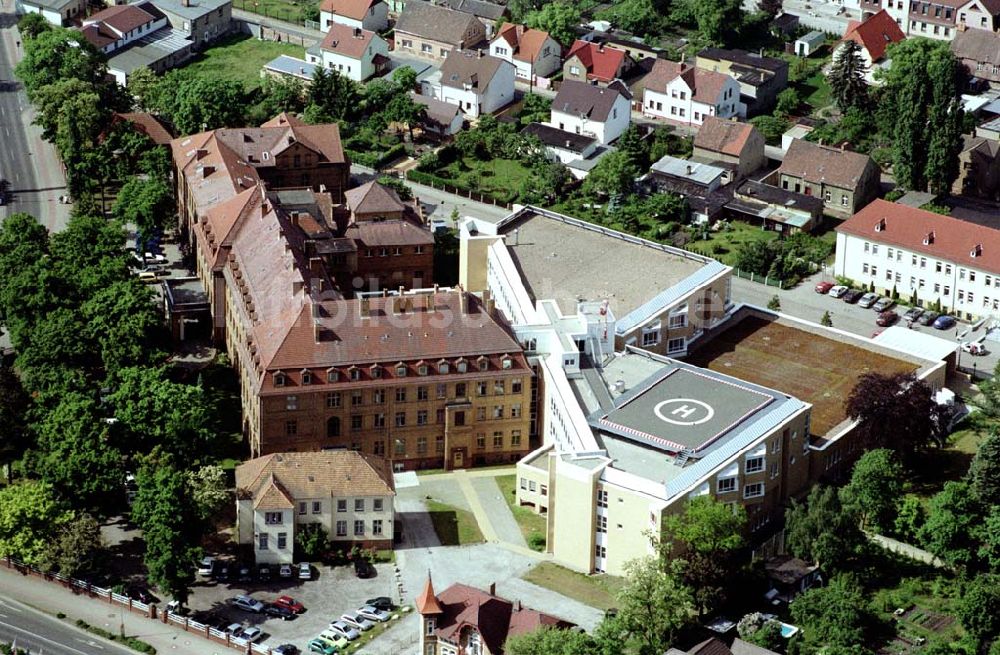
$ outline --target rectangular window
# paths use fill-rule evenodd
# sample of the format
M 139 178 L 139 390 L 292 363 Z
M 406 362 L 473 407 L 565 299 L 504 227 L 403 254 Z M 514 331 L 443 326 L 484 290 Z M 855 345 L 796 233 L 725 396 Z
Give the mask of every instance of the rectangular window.
M 597 525 L 597 533 L 607 533 L 607 517 L 603 515 L 596 517 L 598 518 Z
M 337 513 L 345 513 L 347 510 L 347 499 L 337 499 Z
M 405 387 L 401 387 L 396 389 L 395 394 L 395 400 L 397 403 L 406 402 L 407 393 Z
M 718 480 L 717 485 L 717 493 L 729 493 L 735 491 L 737 479 L 733 476 L 728 478 L 723 478 Z
M 504 405 L 494 405 L 493 409 L 492 418 L 495 420 L 503 418 L 504 410 Z
M 380 518 L 372 521 L 372 532 L 373 536 L 381 536 L 383 533 L 383 522 Z
M 765 457 L 753 457 L 747 459 L 746 462 L 745 472 L 748 474 L 763 471 L 765 467 Z
M 455 388 L 455 398 L 462 398 L 466 397 L 466 383 L 456 383 Z
M 285 430 L 286 436 L 297 436 L 297 420 L 290 420 L 285 422 Z
M 299 515 L 303 515 L 307 514 L 307 503 L 303 501 L 304 502 L 299 502 L 298 507 L 298 511 Z
M 351 406 L 359 406 L 363 405 L 363 392 L 359 390 L 354 390 L 356 391 L 352 391 L 351 398 Z
M 384 500 L 385 499 L 377 498 L 373 500 L 373 512 L 383 512 Z
M 744 490 L 744 499 L 754 498 L 761 497 L 764 495 L 764 482 L 758 482 L 745 485 Z
M 386 393 L 385 389 L 377 389 L 373 391 L 372 396 L 373 404 L 378 405 L 385 404 Z
M 519 447 L 521 444 L 521 430 L 511 430 L 511 447 Z
M 321 512 L 322 505 L 321 501 L 313 501 L 312 504 L 312 513 L 315 514 L 320 514 Z
M 521 403 L 516 403 L 511 405 L 511 418 L 519 418 L 521 415 Z
M 440 454 L 444 452 L 444 435 L 438 435 L 435 439 L 435 452 Z
M 648 331 L 644 330 L 642 336 L 642 345 L 646 347 L 655 345 L 659 343 L 660 336 L 660 332 L 658 328 Z
M 380 412 L 373 415 L 373 428 L 378 429 L 383 429 L 386 427 L 385 420 L 385 413 Z
M 504 380 L 495 380 L 494 383 L 494 387 L 493 391 L 494 395 L 504 395 L 506 388 Z
M 598 489 L 597 494 L 597 507 L 608 508 L 608 492 L 602 489 Z
M 360 431 L 363 426 L 363 419 L 362 415 L 357 414 L 353 414 L 351 417 L 351 427 L 352 431 Z
M 417 455 L 425 455 L 427 452 L 427 437 L 417 437 Z
M 354 520 L 354 536 L 360 536 L 365 534 L 365 522 L 362 520 Z
M 527 483 L 526 479 L 522 477 L 521 479 L 520 477 L 520 489 L 525 490 L 527 489 Z
M 476 438 L 476 445 L 477 449 L 485 449 L 486 443 L 485 437 L 485 433 L 477 433 Z
M 280 525 L 282 522 L 282 512 L 265 512 L 265 525 Z
M 498 431 L 493 433 L 493 445 L 494 449 L 503 449 L 503 433 Z
M 485 396 L 487 393 L 488 386 L 486 381 L 479 381 L 476 386 L 476 390 L 477 396 Z
M 436 424 L 445 424 L 445 409 L 439 407 L 436 411 Z
M 258 550 L 268 550 L 268 533 L 261 533 L 258 538 Z
M 417 413 L 417 420 L 416 418 L 417 425 L 426 425 L 428 418 L 428 410 L 419 410 Z
M 406 440 L 403 438 L 396 438 L 394 441 L 394 454 L 398 456 L 405 456 L 406 452 Z
M 341 537 L 347 536 L 347 520 L 337 520 L 336 523 L 336 536 Z
M 486 407 L 476 407 L 476 421 L 486 421 Z
M 298 409 L 298 397 L 295 395 L 286 396 L 286 410 L 293 411 Z
M 406 416 L 405 412 L 397 412 L 395 415 L 395 427 L 405 427 L 406 423 Z
M 282 532 L 277 534 L 277 548 L 280 550 L 285 550 L 287 547 L 287 532 Z
M 685 338 L 677 338 L 675 339 L 670 339 L 668 342 L 668 353 L 674 353 L 682 351 L 685 349 Z
M 341 394 L 338 392 L 331 392 L 326 394 L 326 404 L 327 408 L 339 408 L 341 405 Z
M 447 384 L 436 384 L 436 396 L 439 400 L 447 397 Z
M 354 504 L 354 512 L 365 512 L 365 501 L 362 497 L 361 499 L 355 499 Z
M 419 386 L 421 387 L 417 387 L 417 401 L 424 401 L 428 400 L 429 396 L 428 391 L 428 387 L 424 386 Z

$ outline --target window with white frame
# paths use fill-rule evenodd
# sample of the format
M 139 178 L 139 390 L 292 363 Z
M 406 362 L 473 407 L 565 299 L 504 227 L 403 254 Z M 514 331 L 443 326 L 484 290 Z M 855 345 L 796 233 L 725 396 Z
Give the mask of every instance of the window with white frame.
M 765 486 L 763 482 L 757 482 L 744 485 L 744 492 L 743 496 L 747 499 L 760 497 L 764 496 Z
M 642 328 L 642 344 L 644 347 L 658 344 L 660 340 L 660 329 L 661 325 L 660 321 Z
M 717 493 L 721 494 L 736 491 L 737 477 L 729 477 L 727 478 L 722 478 L 717 481 Z
M 668 353 L 673 353 L 680 352 L 685 350 L 686 344 L 685 340 L 682 336 L 681 338 L 670 339 L 668 342 Z
M 282 524 L 282 512 L 265 512 L 265 525 L 278 525 Z

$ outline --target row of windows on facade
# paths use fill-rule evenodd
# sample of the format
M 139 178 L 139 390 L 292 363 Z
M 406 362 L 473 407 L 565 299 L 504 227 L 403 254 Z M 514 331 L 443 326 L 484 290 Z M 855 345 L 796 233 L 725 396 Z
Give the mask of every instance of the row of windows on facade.
M 335 537 L 344 537 L 348 536 L 348 521 L 344 520 L 338 520 L 335 524 Z M 377 519 L 371 522 L 371 530 L 370 535 L 376 537 L 384 536 L 383 520 Z M 258 550 L 269 550 L 270 535 L 267 532 L 258 534 Z M 363 520 L 355 520 L 353 525 L 354 529 L 353 536 L 366 536 L 366 522 Z M 287 533 L 281 532 L 276 535 L 276 550 L 286 550 L 288 546 Z
M 393 438 L 393 454 L 399 456 L 405 456 L 407 452 L 407 439 L 403 437 Z M 327 438 L 340 437 L 339 419 L 332 416 L 327 425 Z M 505 444 L 505 431 L 497 430 L 492 433 L 492 444 L 494 449 L 503 449 Z M 510 430 L 509 446 L 513 448 L 518 448 L 522 446 L 522 431 L 518 429 Z M 372 444 L 372 454 L 379 456 L 386 456 L 386 440 L 374 440 Z M 417 437 L 415 441 L 416 445 L 416 454 L 420 455 L 428 453 L 428 437 Z M 298 436 L 298 424 L 295 420 L 286 422 L 286 436 Z M 476 448 L 483 451 L 486 447 L 486 433 L 476 433 Z M 444 453 L 444 435 L 436 435 L 435 440 L 435 452 L 439 454 Z M 361 443 L 351 443 L 351 449 L 361 451 Z M 360 431 L 362 422 L 359 417 L 356 428 L 352 424 L 352 430 Z
M 433 45 L 425 43 L 421 45 L 421 53 L 433 54 Z M 406 39 L 401 39 L 401 48 L 412 49 L 413 47 L 412 40 Z M 447 57 L 449 50 L 445 48 L 440 48 L 439 51 L 440 56 Z
M 905 254 L 902 249 L 888 247 L 886 250 L 887 260 L 892 261 L 902 262 Z M 977 270 L 967 269 L 963 267 L 958 267 L 959 279 L 975 282 L 977 277 Z M 934 260 L 935 272 L 951 275 L 953 270 L 951 263 Z M 928 264 L 928 258 L 910 253 L 911 266 L 917 266 L 921 269 L 926 269 Z M 994 287 L 1000 289 L 1000 276 L 985 274 L 984 279 L 986 287 Z M 874 255 L 878 255 L 881 247 L 876 243 L 864 242 L 863 248 L 864 252 Z M 932 232 L 925 240 L 932 241 L 934 236 Z M 979 252 L 980 248 L 973 251 Z
M 698 111 L 693 111 L 693 120 L 697 122 L 702 121 L 705 117 L 715 114 L 715 107 L 710 107 L 710 113 L 706 114 Z M 686 108 L 682 107 L 670 106 L 670 115 L 686 118 Z M 647 106 L 648 109 L 654 109 L 658 112 L 663 112 L 663 103 L 649 99 Z M 722 105 L 720 108 L 720 114 L 727 114 L 729 110 L 729 105 Z
M 303 516 L 307 515 L 311 505 L 311 511 L 314 515 L 322 513 L 322 501 L 300 501 L 298 504 L 298 515 Z M 276 512 L 265 512 L 265 524 L 270 525 L 279 525 L 283 523 L 283 512 L 278 511 Z M 367 503 L 365 498 L 358 498 L 354 500 L 354 512 L 360 513 L 367 512 Z M 337 499 L 336 504 L 336 512 L 345 514 L 348 510 L 348 499 Z M 374 498 L 371 507 L 373 512 L 380 512 L 384 511 L 384 499 L 380 498 Z
M 782 179 L 782 188 L 786 190 L 792 189 L 796 193 L 803 193 L 803 187 L 802 183 L 795 181 L 791 186 L 788 179 Z M 841 192 L 840 203 L 841 207 L 848 207 L 850 200 L 849 194 Z M 823 200 L 825 204 L 830 204 L 833 198 L 831 190 L 828 189 L 824 191 Z M 812 196 L 812 188 L 805 184 L 804 189 L 804 194 L 808 196 Z
M 402 247 L 398 246 L 394 247 L 368 248 L 365 252 L 365 256 L 369 258 L 376 257 L 399 256 L 403 255 L 405 251 Z M 424 253 L 424 249 L 422 245 L 418 245 L 413 248 L 412 254 L 420 255 Z M 417 277 L 422 277 L 422 271 L 420 275 L 414 275 Z
M 522 417 L 522 403 L 516 403 L 509 406 L 509 410 L 503 405 L 494 405 L 488 416 L 486 407 L 476 407 L 476 422 L 484 422 L 488 420 L 518 419 Z M 409 425 L 424 426 L 429 424 L 429 410 L 417 410 L 416 415 L 416 422 L 411 424 L 408 420 L 408 413 L 404 411 L 394 413 L 394 427 L 403 428 Z M 331 438 L 340 436 L 342 431 L 341 420 L 337 415 L 327 418 L 327 436 Z M 386 413 L 379 412 L 370 415 L 371 419 L 369 428 L 377 430 L 382 430 L 386 428 Z M 350 428 L 353 433 L 365 429 L 365 415 L 353 413 L 350 417 Z M 286 420 L 286 432 L 290 437 L 298 434 L 298 421 L 294 419 Z M 442 425 L 446 423 L 446 410 L 438 407 L 435 411 L 435 424 Z M 465 425 L 465 411 L 454 412 L 454 424 L 458 426 Z
M 430 374 L 431 369 L 428 364 L 419 362 L 415 365 L 409 365 L 401 362 L 392 367 L 387 367 L 376 364 L 367 367 L 368 379 L 382 379 L 390 369 L 397 378 L 407 377 L 414 369 L 418 376 L 426 376 Z M 355 381 L 363 379 L 362 367 L 352 366 L 346 369 L 346 380 Z M 305 369 L 300 372 L 301 382 L 304 386 L 319 382 L 312 371 Z M 280 370 L 273 374 L 275 386 L 280 387 L 285 386 L 289 381 L 288 375 Z M 441 359 L 436 365 L 437 374 L 449 374 L 452 370 L 452 363 Z M 326 369 L 326 380 L 331 383 L 341 381 L 341 372 L 335 368 Z M 469 362 L 462 357 L 453 364 L 456 373 L 465 373 L 469 371 Z M 477 369 L 481 372 L 490 371 L 489 357 L 481 356 L 476 361 Z M 501 370 L 511 370 L 514 366 L 513 358 L 505 356 L 501 360 Z
M 548 487 L 544 484 L 536 484 L 536 481 L 527 479 L 522 476 L 519 481 L 520 489 L 528 491 L 532 493 L 538 492 L 543 497 L 548 495 Z
M 975 303 L 975 293 L 970 291 L 958 290 L 956 295 L 959 302 L 970 303 Z M 1000 308 L 1000 299 L 983 296 L 982 304 L 983 308 L 996 310 Z M 933 283 L 933 293 L 949 297 L 951 293 L 951 286 L 938 283 Z M 902 283 L 902 274 L 887 269 L 885 276 L 886 282 Z M 925 288 L 925 280 L 910 276 L 910 288 L 917 290 Z M 874 265 L 863 264 L 862 272 L 874 278 L 878 273 L 878 267 Z
M 342 406 L 343 396 L 341 392 L 328 392 L 325 397 L 326 408 L 338 408 Z M 364 390 L 355 390 L 350 393 L 350 407 L 364 406 L 368 395 Z M 376 389 L 371 391 L 370 402 L 374 405 L 383 405 L 386 401 L 387 393 L 385 389 Z M 505 380 L 494 380 L 492 384 L 492 396 L 506 395 L 507 389 L 507 384 Z M 408 402 L 411 397 L 406 387 L 397 387 L 394 392 L 395 402 L 400 403 Z M 474 384 L 476 396 L 483 397 L 489 395 L 490 385 L 487 381 L 480 381 Z M 414 397 L 417 402 L 430 400 L 429 387 L 425 386 L 417 386 Z M 520 377 L 510 380 L 510 395 L 520 395 L 523 391 L 523 381 Z M 455 383 L 453 398 L 466 398 L 468 388 L 466 383 Z M 290 411 L 299 409 L 299 396 L 290 395 L 286 397 L 286 409 Z M 435 394 L 436 399 L 447 399 L 448 395 L 447 385 L 443 383 L 436 385 Z

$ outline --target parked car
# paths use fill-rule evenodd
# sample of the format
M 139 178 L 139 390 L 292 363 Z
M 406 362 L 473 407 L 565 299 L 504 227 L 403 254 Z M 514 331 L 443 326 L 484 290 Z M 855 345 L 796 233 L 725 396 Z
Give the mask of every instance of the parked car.
M 229 577 L 229 566 L 226 562 L 222 562 L 217 565 L 215 574 L 214 576 L 217 581 L 221 582 L 228 581 Z
M 244 630 L 244 626 L 239 623 L 232 623 L 225 628 L 224 632 L 234 637 L 239 637 L 243 634 Z
M 166 263 L 168 260 L 164 255 L 150 252 L 145 252 L 144 254 L 146 261 L 161 264 Z
M 872 292 L 868 292 L 863 295 L 858 302 L 858 306 L 865 308 L 870 308 L 878 301 L 880 297 L 876 294 Z
M 932 325 L 935 329 L 942 330 L 949 329 L 955 326 L 957 321 L 954 317 L 947 315 L 942 315 L 935 319 Z
M 215 565 L 215 558 L 211 556 L 205 556 L 200 561 L 197 568 L 197 574 L 201 576 L 209 576 L 213 573 Z
M 979 356 L 988 354 L 988 351 L 983 343 L 979 342 L 963 342 L 961 345 L 961 350 L 975 356 Z
M 927 310 L 922 313 L 919 319 L 919 324 L 926 326 L 932 325 L 937 319 L 940 315 L 939 313 L 931 310 Z
M 344 635 L 327 629 L 318 636 L 318 639 L 320 639 L 332 646 L 337 650 L 342 650 L 348 647 L 350 642 Z
M 393 610 L 393 603 L 389 597 L 382 596 L 369 599 L 365 602 L 365 606 L 369 606 L 379 610 L 387 612 Z
M 389 620 L 391 615 L 388 611 L 382 610 L 370 605 L 366 605 L 358 610 L 358 614 L 372 621 L 381 622 L 385 622 Z
M 162 271 L 144 271 L 137 274 L 139 281 L 145 284 L 154 284 L 159 282 L 161 278 L 166 276 Z
M 850 289 L 844 293 L 841 298 L 845 303 L 852 304 L 856 303 L 863 297 L 864 293 L 863 291 L 855 289 Z
M 849 291 L 849 287 L 842 285 L 831 286 L 827 294 L 834 298 L 840 298 Z
M 375 568 L 371 563 L 364 559 L 359 558 L 354 560 L 354 568 L 357 577 L 363 579 L 371 578 L 376 576 L 377 572 Z
M 336 655 L 337 651 L 337 648 L 325 640 L 320 638 L 316 638 L 307 643 L 308 652 L 313 653 L 319 653 L 322 655 Z
M 920 317 L 923 312 L 922 308 L 916 307 L 911 307 L 903 314 L 902 318 L 907 321 L 912 322 L 916 322 Z
M 126 595 L 133 599 L 145 604 L 157 603 L 159 600 L 146 589 L 138 586 L 132 586 L 126 589 Z
M 272 603 L 268 603 L 263 611 L 266 615 L 287 621 L 296 618 L 296 613 L 286 607 L 280 606 Z
M 828 294 L 835 285 L 831 282 L 827 281 L 821 281 L 815 285 L 815 292 L 821 294 Z
M 245 611 L 259 613 L 265 609 L 264 603 L 249 596 L 243 595 L 239 595 L 234 598 L 232 602 L 234 606 Z
M 276 647 L 271 650 L 271 655 L 298 655 L 300 651 L 295 645 L 291 644 L 283 644 Z
M 305 608 L 302 604 L 290 596 L 286 595 L 282 595 L 275 599 L 272 604 L 286 608 L 296 614 L 304 612 Z
M 345 622 L 341 620 L 335 620 L 329 624 L 329 631 L 342 636 L 349 641 L 354 641 L 360 637 L 360 632 L 355 628 L 349 625 Z
M 899 318 L 898 314 L 894 311 L 884 311 L 877 316 L 876 324 L 882 327 L 887 327 L 893 325 Z
M 875 312 L 880 313 L 884 312 L 889 309 L 895 305 L 895 301 L 890 298 L 882 297 L 871 307 Z
M 251 569 L 249 565 L 245 564 L 240 564 L 237 569 L 238 581 L 243 582 L 250 582 L 252 578 L 251 575 Z
M 301 580 L 310 580 L 312 577 L 312 571 L 311 566 L 308 562 L 300 563 L 298 570 L 298 578 Z
M 356 612 L 354 613 L 345 613 L 339 618 L 350 626 L 362 631 L 367 631 L 374 627 L 375 623 L 372 621 L 360 615 L 361 614 Z
M 291 564 L 286 563 L 280 565 L 279 570 L 279 577 L 284 578 L 291 578 L 293 575 L 293 570 Z
M 261 628 L 254 626 L 246 628 L 241 636 L 244 640 L 245 639 L 250 642 L 255 642 L 261 639 L 263 632 Z
M 258 569 L 257 576 L 260 581 L 270 581 L 271 577 L 271 573 L 270 566 L 266 564 L 259 564 Z

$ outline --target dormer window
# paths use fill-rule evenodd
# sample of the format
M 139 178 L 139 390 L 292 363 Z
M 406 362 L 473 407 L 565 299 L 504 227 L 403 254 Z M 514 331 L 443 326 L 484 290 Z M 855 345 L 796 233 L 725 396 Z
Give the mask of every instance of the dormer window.
M 405 377 L 407 374 L 407 367 L 403 364 L 398 364 L 396 367 L 396 377 Z
M 356 381 L 360 380 L 361 375 L 360 373 L 360 369 L 356 368 L 357 367 L 352 367 L 349 371 L 349 376 L 351 381 Z
M 501 361 L 502 363 L 502 367 L 505 371 L 511 369 L 513 364 L 513 360 L 508 356 L 504 356 Z
M 970 252 L 970 257 L 975 258 L 982 254 L 982 244 L 977 244 Z
M 468 364 L 466 360 L 461 359 L 456 362 L 457 373 L 466 373 L 468 369 Z
M 279 372 L 274 374 L 274 385 L 277 387 L 284 387 L 286 383 L 286 376 L 283 372 Z
M 875 226 L 875 231 L 878 232 L 884 231 L 886 227 L 886 221 L 884 217 L 877 222 Z
M 302 385 L 308 385 L 312 384 L 312 375 L 311 371 L 307 370 L 302 370 L 301 375 Z
M 930 245 L 934 243 L 935 233 L 932 231 L 925 235 L 923 242 L 924 245 Z
M 373 365 L 370 369 L 370 376 L 374 379 L 378 379 L 382 377 L 382 368 L 377 365 Z
M 438 365 L 438 370 L 439 374 L 448 374 L 450 371 L 450 367 L 447 361 L 441 361 Z
M 429 369 L 426 364 L 420 363 L 417 368 L 418 374 L 420 376 L 425 376 L 429 374 Z
M 487 357 L 483 356 L 477 360 L 479 371 L 487 371 L 489 367 L 489 361 Z
M 326 371 L 327 382 L 332 383 L 338 381 L 338 373 L 336 369 L 331 368 Z

